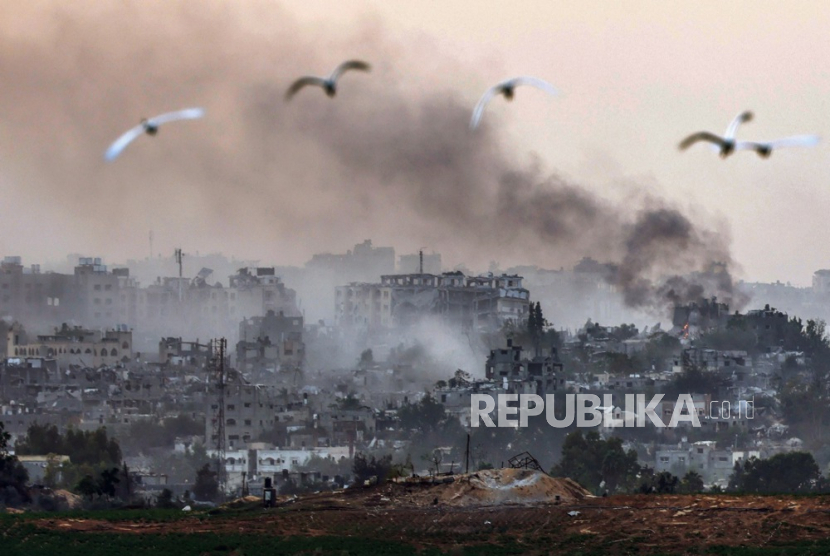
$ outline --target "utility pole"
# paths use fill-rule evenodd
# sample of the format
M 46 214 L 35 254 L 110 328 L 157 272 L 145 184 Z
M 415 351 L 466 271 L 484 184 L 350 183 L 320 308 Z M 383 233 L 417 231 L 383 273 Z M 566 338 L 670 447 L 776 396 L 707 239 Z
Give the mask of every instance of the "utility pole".
M 220 495 L 224 496 L 226 485 L 226 479 L 224 470 L 225 454 L 225 388 L 226 384 L 225 361 L 226 338 L 211 340 L 212 359 L 211 364 L 211 369 L 216 380 L 215 386 L 216 390 L 217 406 L 213 421 L 213 433 L 216 439 L 216 469 Z
M 419 250 L 419 274 L 423 274 L 425 272 L 424 271 L 423 249 Z
M 466 445 L 465 456 L 465 474 L 469 474 L 469 468 L 470 446 L 470 435 L 471 434 L 467 433 Z
M 182 263 L 184 255 L 181 248 L 177 248 L 174 253 L 175 259 L 178 265 L 179 272 L 178 289 L 178 295 L 180 304 L 182 300 L 182 289 L 181 285 L 183 272 L 182 271 Z

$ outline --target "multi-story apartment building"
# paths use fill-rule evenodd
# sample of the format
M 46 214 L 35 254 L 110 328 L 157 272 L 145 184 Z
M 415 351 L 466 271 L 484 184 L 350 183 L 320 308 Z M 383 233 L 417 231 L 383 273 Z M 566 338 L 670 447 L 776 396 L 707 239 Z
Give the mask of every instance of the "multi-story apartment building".
M 19 257 L 6 257 L 0 265 L 0 317 L 23 323 L 30 330 L 48 330 L 63 323 L 78 322 L 92 329 L 105 329 L 125 325 L 135 330 L 137 351 L 154 352 L 160 337 L 176 336 L 209 339 L 215 337 L 226 337 L 235 344 L 240 320 L 246 317 L 262 317 L 269 311 L 280 312 L 293 317 L 300 314 L 296 306 L 296 294 L 280 280 L 273 267 L 241 269 L 229 279 L 229 288 L 208 281 L 212 273 L 204 268 L 195 278 L 161 277 L 147 287 L 140 287 L 125 268 L 108 269 L 99 258 L 80 258 L 72 274 L 41 273 L 38 264 L 25 269 Z
M 255 317 L 243 320 L 239 326 L 239 341 L 236 347 L 236 364 L 238 369 L 242 371 L 265 369 L 276 371 L 302 368 L 305 354 L 305 345 L 303 341 L 303 317 L 298 315 L 288 316 L 281 311 L 279 313 L 269 310 L 264 317 Z
M 14 324 L 7 330 L 6 351 L 9 357 L 15 358 L 30 357 L 43 357 L 49 359 L 55 359 L 60 366 L 77 365 L 88 367 L 96 367 L 102 365 L 113 365 L 131 360 L 133 356 L 132 347 L 132 332 L 125 328 L 103 331 L 86 329 L 79 327 L 70 327 L 65 324 L 50 335 L 40 335 L 30 338 L 20 324 Z
M 529 303 L 529 292 L 522 287 L 522 277 L 514 275 L 465 276 L 462 272 L 450 272 L 439 275 L 420 274 L 382 275 L 380 283 L 357 283 L 337 287 L 335 293 L 336 322 L 345 327 L 360 327 L 371 329 L 408 326 L 416 323 L 427 317 L 436 317 L 461 330 L 495 330 L 509 321 L 518 323 L 527 319 Z

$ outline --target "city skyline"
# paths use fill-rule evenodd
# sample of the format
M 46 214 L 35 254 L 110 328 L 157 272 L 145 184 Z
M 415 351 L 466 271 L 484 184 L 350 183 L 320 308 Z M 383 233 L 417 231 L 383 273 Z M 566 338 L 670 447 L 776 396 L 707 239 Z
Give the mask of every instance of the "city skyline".
M 29 260 L 54 260 L 66 251 L 94 253 L 113 261 L 144 258 L 149 252 L 148 233 L 154 231 L 156 254 L 180 247 L 300 266 L 315 252 L 341 252 L 366 237 L 385 238 L 405 253 L 425 247 L 443 253 L 448 266 L 458 262 L 484 267 L 493 257 L 488 249 L 503 248 L 502 265 L 571 266 L 583 253 L 602 259 L 604 243 L 595 237 L 571 250 L 569 238 L 552 247 L 522 234 L 500 234 L 479 248 L 481 233 L 475 220 L 452 227 L 434 207 L 454 203 L 437 190 L 453 186 L 454 175 L 426 174 L 423 189 L 413 194 L 404 183 L 384 182 L 388 169 L 366 175 L 349 167 L 353 156 L 337 133 L 326 143 L 327 118 L 347 128 L 350 142 L 365 132 L 374 109 L 391 118 L 410 101 L 418 111 L 447 96 L 465 110 L 462 128 L 437 142 L 440 147 L 470 140 L 465 121 L 482 90 L 509 75 L 532 74 L 548 79 L 564 94 L 552 99 L 537 91 L 520 91 L 514 103 L 492 103 L 484 122 L 486 140 L 514 170 L 529 172 L 542 190 L 552 175 L 627 219 L 653 201 L 677 208 L 728 247 L 736 279 L 809 285 L 814 271 L 829 265 L 830 248 L 821 243 L 824 202 L 830 201 L 820 178 L 830 170 L 826 146 L 777 152 L 767 161 L 743 152 L 723 162 L 700 146 L 680 155 L 675 146 L 687 134 L 704 128 L 719 131 L 736 112 L 752 108 L 757 118 L 742 129 L 739 137 L 751 139 L 830 131 L 830 117 L 822 115 L 830 79 L 820 68 L 828 15 L 818 2 L 795 6 L 705 3 L 679 11 L 649 1 L 594 11 L 576 3 L 531 3 L 521 10 L 459 2 L 422 8 L 366 1 L 338 14 L 319 2 L 277 6 L 253 2 L 231 8 L 220 2 L 114 6 L 90 3 L 65 8 L 46 2 L 10 8 L 0 27 L 3 44 L 2 70 L 13 78 L 1 98 L 0 147 L 5 153 L 0 188 L 7 199 L 0 216 L 15 233 L 5 238 L 0 248 Z M 200 103 L 207 108 L 206 120 L 163 130 L 155 140 L 136 145 L 112 167 L 103 165 L 102 150 L 120 131 L 156 110 L 174 109 Z M 286 106 L 281 95 L 293 77 L 328 69 L 344 52 L 373 62 L 369 77 L 347 80 L 334 105 L 313 94 Z M 404 133 L 419 121 L 408 117 L 389 133 Z M 463 152 L 462 164 L 488 164 L 486 159 Z M 149 36 L 137 31 L 142 20 L 155 29 Z

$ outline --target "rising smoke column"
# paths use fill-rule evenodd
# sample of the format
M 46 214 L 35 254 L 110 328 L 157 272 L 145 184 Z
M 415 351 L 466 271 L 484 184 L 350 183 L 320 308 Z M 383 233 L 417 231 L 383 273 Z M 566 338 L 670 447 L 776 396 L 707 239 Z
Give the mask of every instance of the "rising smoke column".
M 452 259 L 479 266 L 496 257 L 506 263 L 569 264 L 586 255 L 615 264 L 609 277 L 632 307 L 656 309 L 714 294 L 727 303 L 734 300 L 730 270 L 734 266 L 723 231 L 660 199 L 644 194 L 644 200 L 621 206 L 536 165 L 522 165 L 501 138 L 495 113 L 473 134 L 466 128 L 478 89 L 474 72 L 419 39 L 391 39 L 372 21 L 348 36 L 331 38 L 316 26 L 303 27 L 272 2 L 195 2 L 34 4 L 16 5 L 10 17 L 0 17 L 0 72 L 6 84 L 0 90 L 0 146 L 15 210 L 27 210 L 33 219 L 54 222 L 61 232 L 48 242 L 63 250 L 94 249 L 121 259 L 124 252 L 142 253 L 148 228 L 178 244 L 283 262 L 302 262 L 312 253 L 371 237 L 393 244 L 428 245 Z M 156 139 L 137 142 L 116 164 L 106 166 L 100 158 L 108 142 L 143 116 L 188 105 L 205 106 L 208 116 L 204 121 L 161 131 Z M 341 61 L 344 54 L 373 62 L 370 76 L 346 76 L 334 101 L 308 90 L 286 105 L 282 100 L 286 88 L 296 76 L 319 71 Z M 21 244 L 36 247 L 46 239 L 34 236 Z

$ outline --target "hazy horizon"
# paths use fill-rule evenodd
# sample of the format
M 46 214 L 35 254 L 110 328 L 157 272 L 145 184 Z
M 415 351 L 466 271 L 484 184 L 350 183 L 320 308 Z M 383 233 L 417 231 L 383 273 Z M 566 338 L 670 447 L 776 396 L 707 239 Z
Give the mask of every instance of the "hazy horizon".
M 0 67 L 6 80 L 0 95 L 0 216 L 6 224 L 0 255 L 22 255 L 26 264 L 61 260 L 74 251 L 120 263 L 150 255 L 148 232 L 154 231 L 154 253 L 199 252 L 301 267 L 315 252 L 343 253 L 366 238 L 408 254 L 421 248 L 443 254 L 445 267 L 532 264 L 550 268 L 571 267 L 582 255 L 622 262 L 631 254 L 615 241 L 637 226 L 644 211 L 670 210 L 691 222 L 694 250 L 684 271 L 725 256 L 736 279 L 810 284 L 813 271 L 830 266 L 830 246 L 822 242 L 823 204 L 830 201 L 821 179 L 829 171 L 830 114 L 823 113 L 830 88 L 825 52 L 830 9 L 818 2 L 791 5 L 705 2 L 681 9 L 651 1 L 614 6 L 568 2 L 529 2 L 510 7 L 493 2 L 355 2 L 340 8 L 315 0 L 301 4 L 257 2 L 127 2 L 122 4 L 37 2 L 0 7 Z M 686 134 L 703 129 L 720 133 L 737 111 L 753 109 L 757 118 L 742 129 L 739 137 L 765 139 L 811 132 L 825 137 L 817 148 L 781 150 L 766 160 L 742 152 L 724 161 L 702 146 L 680 154 L 675 146 Z M 207 118 L 164 127 L 155 138 L 141 137 L 110 165 L 102 160 L 107 145 L 142 117 L 188 106 L 205 106 Z M 556 99 L 530 89 L 519 90 L 513 103 L 494 99 L 477 134 L 465 128 L 472 107 L 485 88 L 506 77 L 527 74 L 545 78 L 564 93 Z M 281 95 L 297 75 L 326 73 L 345 58 L 363 58 L 374 64 L 371 74 L 348 74 L 333 101 L 317 90 L 305 90 L 290 104 Z M 670 258 L 674 246 L 649 254 Z

